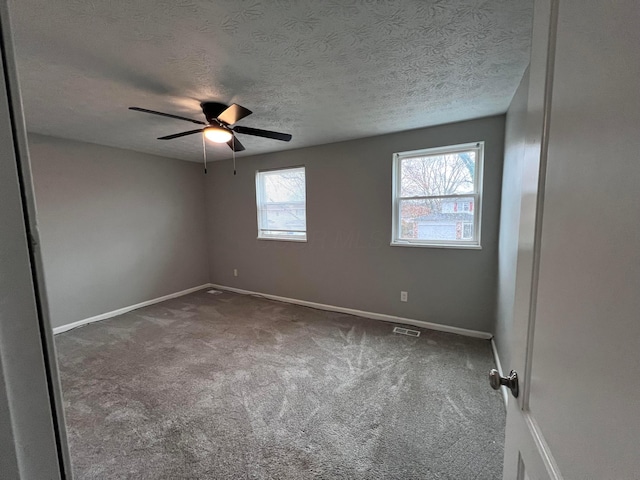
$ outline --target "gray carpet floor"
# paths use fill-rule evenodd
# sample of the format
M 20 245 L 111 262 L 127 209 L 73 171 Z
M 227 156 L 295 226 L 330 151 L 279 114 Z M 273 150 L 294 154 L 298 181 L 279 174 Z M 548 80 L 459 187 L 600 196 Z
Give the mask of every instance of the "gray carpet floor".
M 392 334 L 392 324 L 229 293 L 214 295 L 201 291 L 56 335 L 56 341 L 75 479 L 497 479 L 501 478 L 505 414 L 500 394 L 488 388 L 487 373 L 494 365 L 489 341 L 426 330 L 417 338 Z

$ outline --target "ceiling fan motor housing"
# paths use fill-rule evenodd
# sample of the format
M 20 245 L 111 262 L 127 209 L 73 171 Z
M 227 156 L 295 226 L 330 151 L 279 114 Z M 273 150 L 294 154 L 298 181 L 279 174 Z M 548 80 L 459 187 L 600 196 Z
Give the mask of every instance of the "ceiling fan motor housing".
M 216 102 L 201 102 L 201 107 L 206 118 L 208 123 L 214 125 L 219 123 L 217 118 L 228 106 L 222 103 Z

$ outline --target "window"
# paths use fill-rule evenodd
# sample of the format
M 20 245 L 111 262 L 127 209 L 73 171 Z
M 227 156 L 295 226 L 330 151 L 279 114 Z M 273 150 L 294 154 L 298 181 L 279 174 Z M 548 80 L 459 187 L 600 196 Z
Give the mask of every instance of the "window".
M 258 228 L 258 238 L 263 239 L 306 241 L 306 201 L 305 168 L 300 167 L 256 172 L 256 189 Z
M 483 157 L 484 142 L 477 143 L 435 148 L 394 154 L 393 171 L 393 222 L 392 245 L 420 246 L 459 247 L 480 248 L 480 224 Z

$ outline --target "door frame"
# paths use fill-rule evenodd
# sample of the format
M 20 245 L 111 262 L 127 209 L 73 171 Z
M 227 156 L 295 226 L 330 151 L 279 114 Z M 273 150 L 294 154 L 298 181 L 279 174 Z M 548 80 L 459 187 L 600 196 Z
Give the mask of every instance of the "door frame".
M 25 300 L 16 311 L 21 314 L 0 326 L 0 365 L 2 369 L 0 387 L 0 407 L 5 406 L 4 412 L 0 411 L 0 418 L 7 428 L 2 431 L 3 446 L 13 446 L 5 459 L 11 468 L 8 478 L 58 478 L 63 480 L 72 478 L 64 417 L 63 403 L 57 368 L 55 349 L 48 308 L 36 215 L 36 208 L 28 150 L 27 136 L 15 59 L 7 0 L 0 0 L 0 42 L 1 70 L 3 75 L 2 122 L 3 134 L 12 139 L 11 145 L 6 145 L 7 155 L 2 161 L 6 161 L 7 181 L 17 186 L 13 204 L 6 206 L 23 219 L 22 230 L 15 233 L 24 237 L 20 250 L 26 253 L 18 267 L 30 272 L 30 290 L 24 285 L 16 285 Z M 15 292 L 10 290 L 3 304 L 14 302 Z M 44 425 L 43 416 L 48 416 L 51 422 Z M 34 392 L 29 398 L 25 398 L 25 392 Z M 33 466 L 35 456 L 40 460 Z

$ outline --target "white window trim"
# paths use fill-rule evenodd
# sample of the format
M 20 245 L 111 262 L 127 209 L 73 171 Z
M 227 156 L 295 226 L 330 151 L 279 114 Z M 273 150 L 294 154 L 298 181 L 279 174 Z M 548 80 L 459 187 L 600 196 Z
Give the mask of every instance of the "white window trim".
M 256 203 L 257 225 L 258 232 L 257 237 L 258 240 L 283 241 L 303 243 L 307 242 L 306 215 L 307 200 L 306 175 L 306 169 L 304 165 L 298 165 L 296 166 L 257 170 L 255 175 L 256 191 Z M 265 234 L 263 230 L 270 231 L 276 231 L 273 229 L 265 229 L 261 228 L 261 199 L 263 198 L 260 177 L 260 173 L 283 171 L 287 170 L 303 170 L 305 174 L 305 197 L 304 201 L 305 217 L 305 225 L 304 236 L 300 235 L 301 236 Z
M 434 248 L 475 249 L 481 249 L 482 201 L 483 174 L 484 164 L 484 141 L 483 141 L 402 152 L 393 154 L 392 177 L 392 235 L 391 246 Z M 399 169 L 400 161 L 405 158 L 468 151 L 474 149 L 478 151 L 474 175 L 475 193 L 465 194 L 406 197 L 397 197 L 400 190 L 400 180 Z M 474 198 L 474 212 L 475 222 L 473 239 L 469 240 L 444 241 L 417 239 L 399 239 L 400 225 L 399 200 L 404 199 L 439 198 L 470 198 Z

